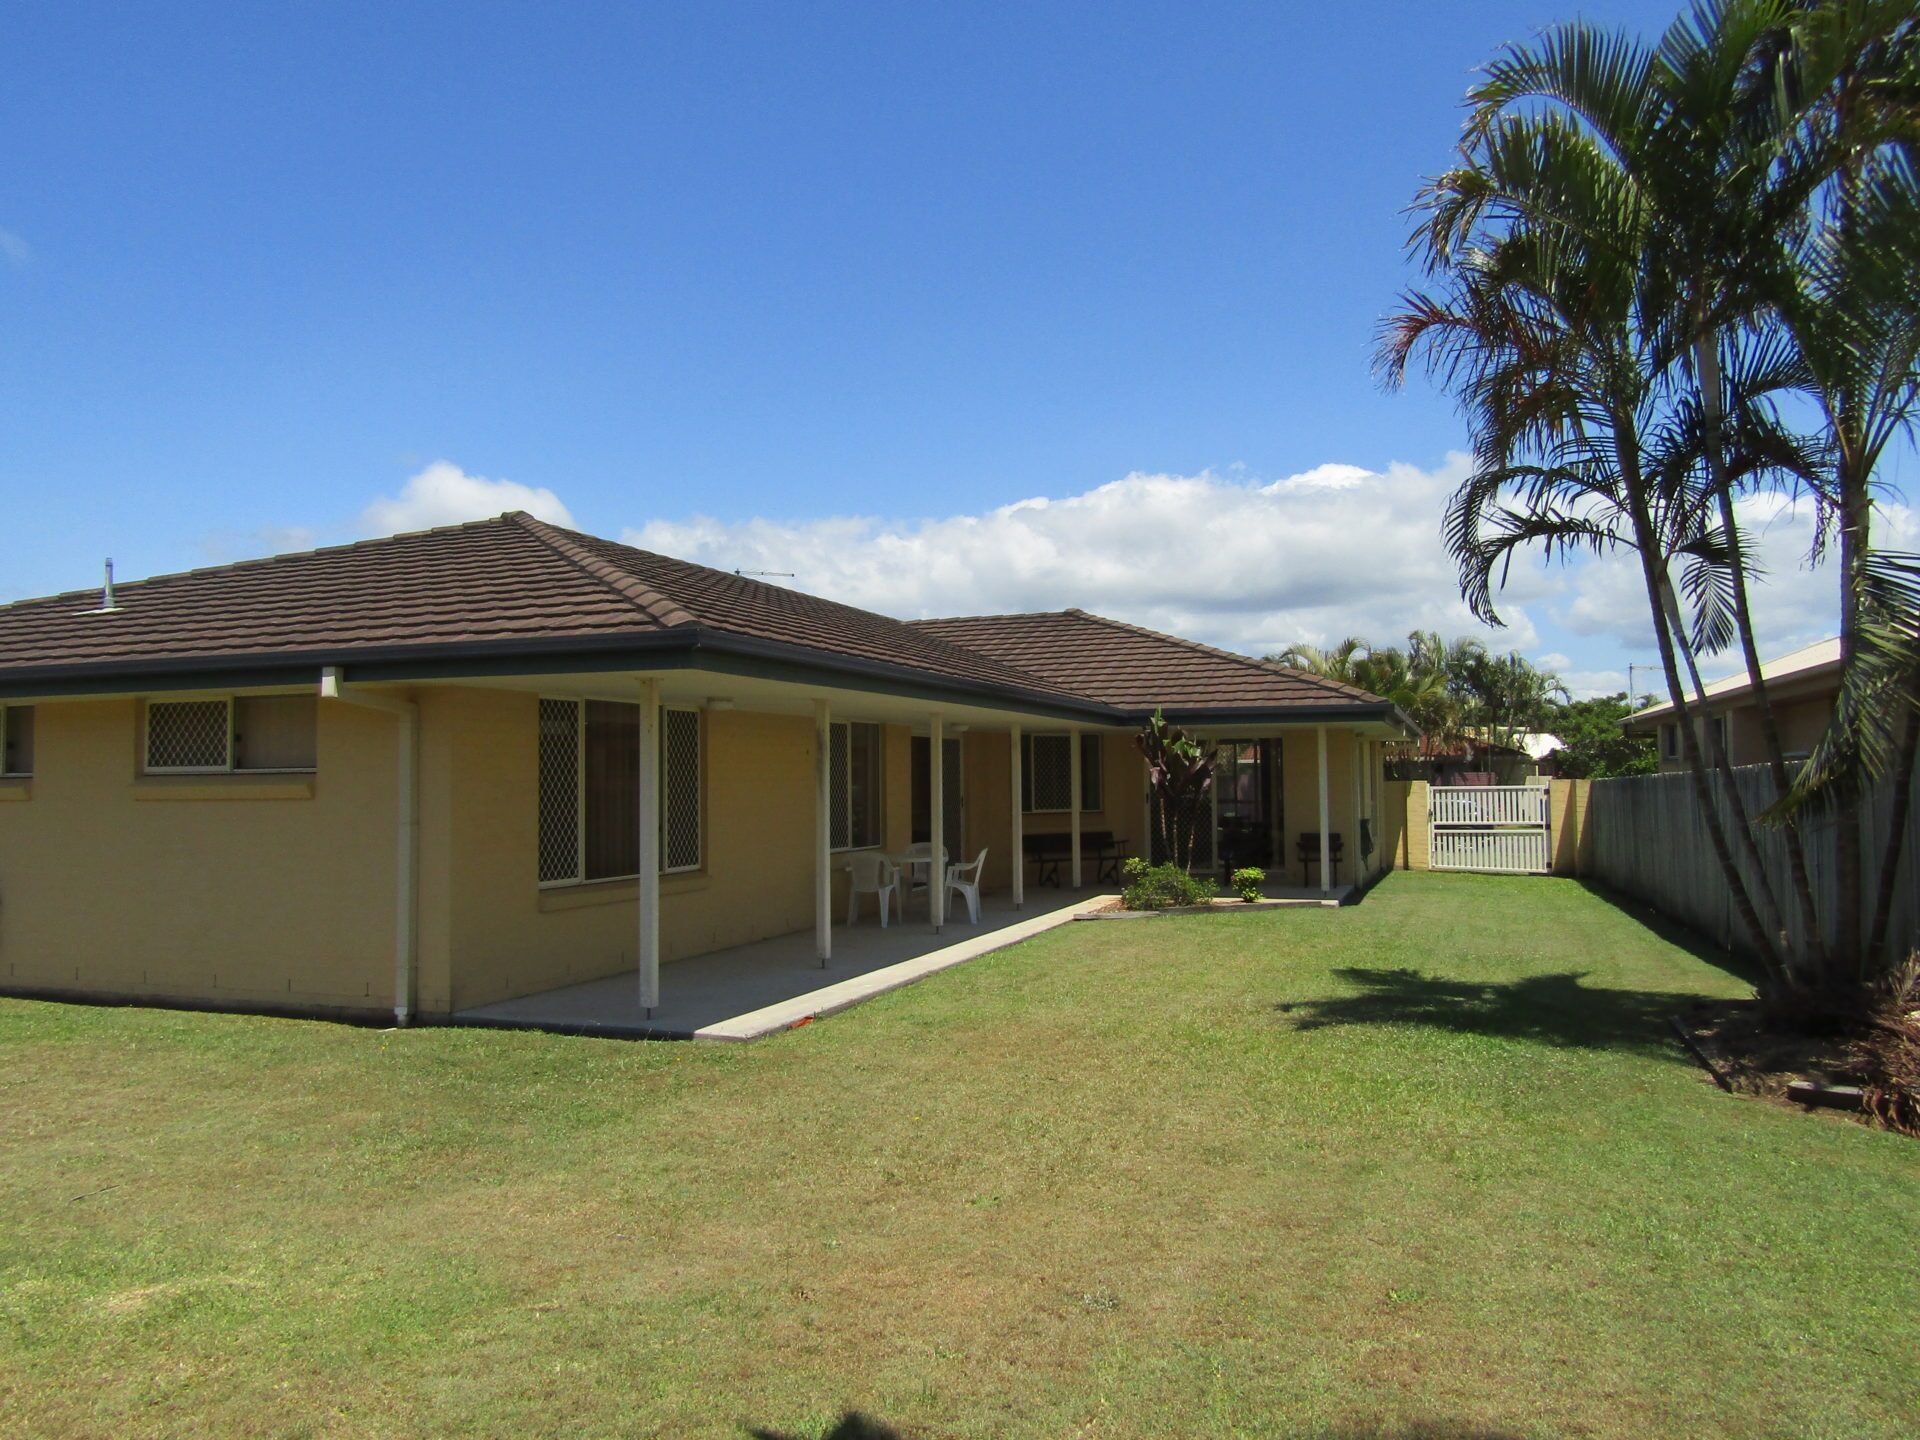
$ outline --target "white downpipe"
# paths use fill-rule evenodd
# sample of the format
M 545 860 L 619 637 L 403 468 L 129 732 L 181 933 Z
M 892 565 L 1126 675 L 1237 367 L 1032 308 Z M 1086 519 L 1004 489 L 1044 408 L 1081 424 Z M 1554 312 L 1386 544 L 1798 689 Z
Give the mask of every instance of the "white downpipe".
M 935 714 L 930 717 L 929 773 L 930 782 L 929 905 L 932 928 L 938 934 L 943 928 L 945 905 L 944 798 L 944 729 L 942 716 Z
M 1024 826 L 1022 784 L 1023 746 L 1021 727 L 1016 723 L 1010 727 L 1011 784 L 1010 791 L 1011 829 L 1011 890 L 1014 909 L 1021 910 L 1024 904 Z
M 351 688 L 342 682 L 338 667 L 328 666 L 321 671 L 319 694 L 323 698 L 391 714 L 397 719 L 397 822 L 394 1013 L 396 1025 L 404 1027 L 411 1023 L 416 985 L 418 916 L 418 705 L 381 692 Z
M 831 717 L 829 701 L 821 697 L 814 702 L 816 737 L 815 788 L 816 792 L 814 876 L 815 925 L 817 958 L 822 969 L 828 965 L 831 957 L 831 886 L 830 863 L 831 841 Z
M 1081 745 L 1081 731 L 1072 728 L 1069 732 L 1070 752 L 1069 774 L 1070 782 L 1070 864 L 1072 888 L 1077 891 L 1083 887 L 1081 815 L 1083 788 Z
M 1316 726 L 1318 777 L 1320 887 L 1323 893 L 1330 893 L 1331 887 L 1330 869 L 1331 857 L 1330 834 L 1330 805 L 1327 738 L 1326 726 Z

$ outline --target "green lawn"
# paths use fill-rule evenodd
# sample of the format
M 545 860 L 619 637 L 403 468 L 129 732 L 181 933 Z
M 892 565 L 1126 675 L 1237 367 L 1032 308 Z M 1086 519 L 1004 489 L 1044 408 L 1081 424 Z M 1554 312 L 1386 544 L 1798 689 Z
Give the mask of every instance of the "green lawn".
M 1718 1092 L 1669 1042 L 1664 1019 L 1686 996 L 1743 994 L 1745 983 L 1572 882 L 1399 874 L 1355 908 L 1072 925 L 802 1030 L 748 1047 L 714 1048 L 437 1029 L 390 1033 L 315 1023 L 0 1001 L 0 1429 L 9 1435 L 541 1435 L 824 1434 L 849 1407 L 916 1435 L 1855 1436 L 1912 1434 L 1920 1389 L 1920 1143 Z

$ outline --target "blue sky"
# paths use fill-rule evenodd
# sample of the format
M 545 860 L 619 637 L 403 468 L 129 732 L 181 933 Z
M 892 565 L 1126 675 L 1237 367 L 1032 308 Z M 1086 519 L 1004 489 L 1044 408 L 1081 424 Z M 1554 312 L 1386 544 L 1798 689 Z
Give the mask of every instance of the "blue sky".
M 529 504 L 576 524 L 723 565 L 795 571 L 797 585 L 903 613 L 1081 604 L 1243 647 L 1462 624 L 1437 542 L 1438 506 L 1464 436 L 1448 402 L 1424 384 L 1384 395 L 1368 369 L 1373 327 L 1408 279 L 1400 213 L 1421 177 L 1446 163 L 1473 65 L 1575 7 L 1535 0 L 1455 6 L 405 6 L 16 6 L 0 23 L 0 125 L 10 152 L 0 196 L 0 498 L 9 521 L 0 599 L 92 584 L 107 553 L 127 577 Z M 1511 640 L 1596 685 L 1637 658 L 1635 596 L 1600 571 L 1522 580 Z M 1785 573 L 1769 634 L 1781 645 L 1820 633 L 1822 585 Z M 1655 29 L 1668 5 L 1586 4 L 1587 16 Z

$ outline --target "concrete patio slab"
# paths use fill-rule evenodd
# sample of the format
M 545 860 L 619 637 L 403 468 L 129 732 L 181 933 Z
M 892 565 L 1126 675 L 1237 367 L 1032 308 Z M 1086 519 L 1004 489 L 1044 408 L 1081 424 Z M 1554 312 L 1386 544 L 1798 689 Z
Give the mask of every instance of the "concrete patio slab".
M 910 919 L 882 929 L 870 914 L 859 925 L 833 927 L 833 957 L 825 969 L 817 961 L 811 929 L 662 966 L 660 1004 L 649 1018 L 639 1010 L 637 976 L 625 973 L 457 1012 L 451 1019 L 457 1024 L 634 1038 L 746 1041 L 839 1010 L 1071 921 L 1081 911 L 1114 898 L 1114 891 L 1065 891 L 1029 892 L 1027 908 L 1016 912 L 1004 896 L 983 897 L 981 923 L 974 927 L 962 913 L 936 935 L 923 919 Z

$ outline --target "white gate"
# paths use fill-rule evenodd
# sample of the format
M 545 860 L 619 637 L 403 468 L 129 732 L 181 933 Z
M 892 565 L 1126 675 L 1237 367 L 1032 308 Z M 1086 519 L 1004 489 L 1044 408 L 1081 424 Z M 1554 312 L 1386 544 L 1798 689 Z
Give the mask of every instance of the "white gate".
M 1429 787 L 1430 868 L 1437 870 L 1462 870 L 1495 873 L 1542 874 L 1550 872 L 1549 819 L 1549 790 L 1545 785 Z

